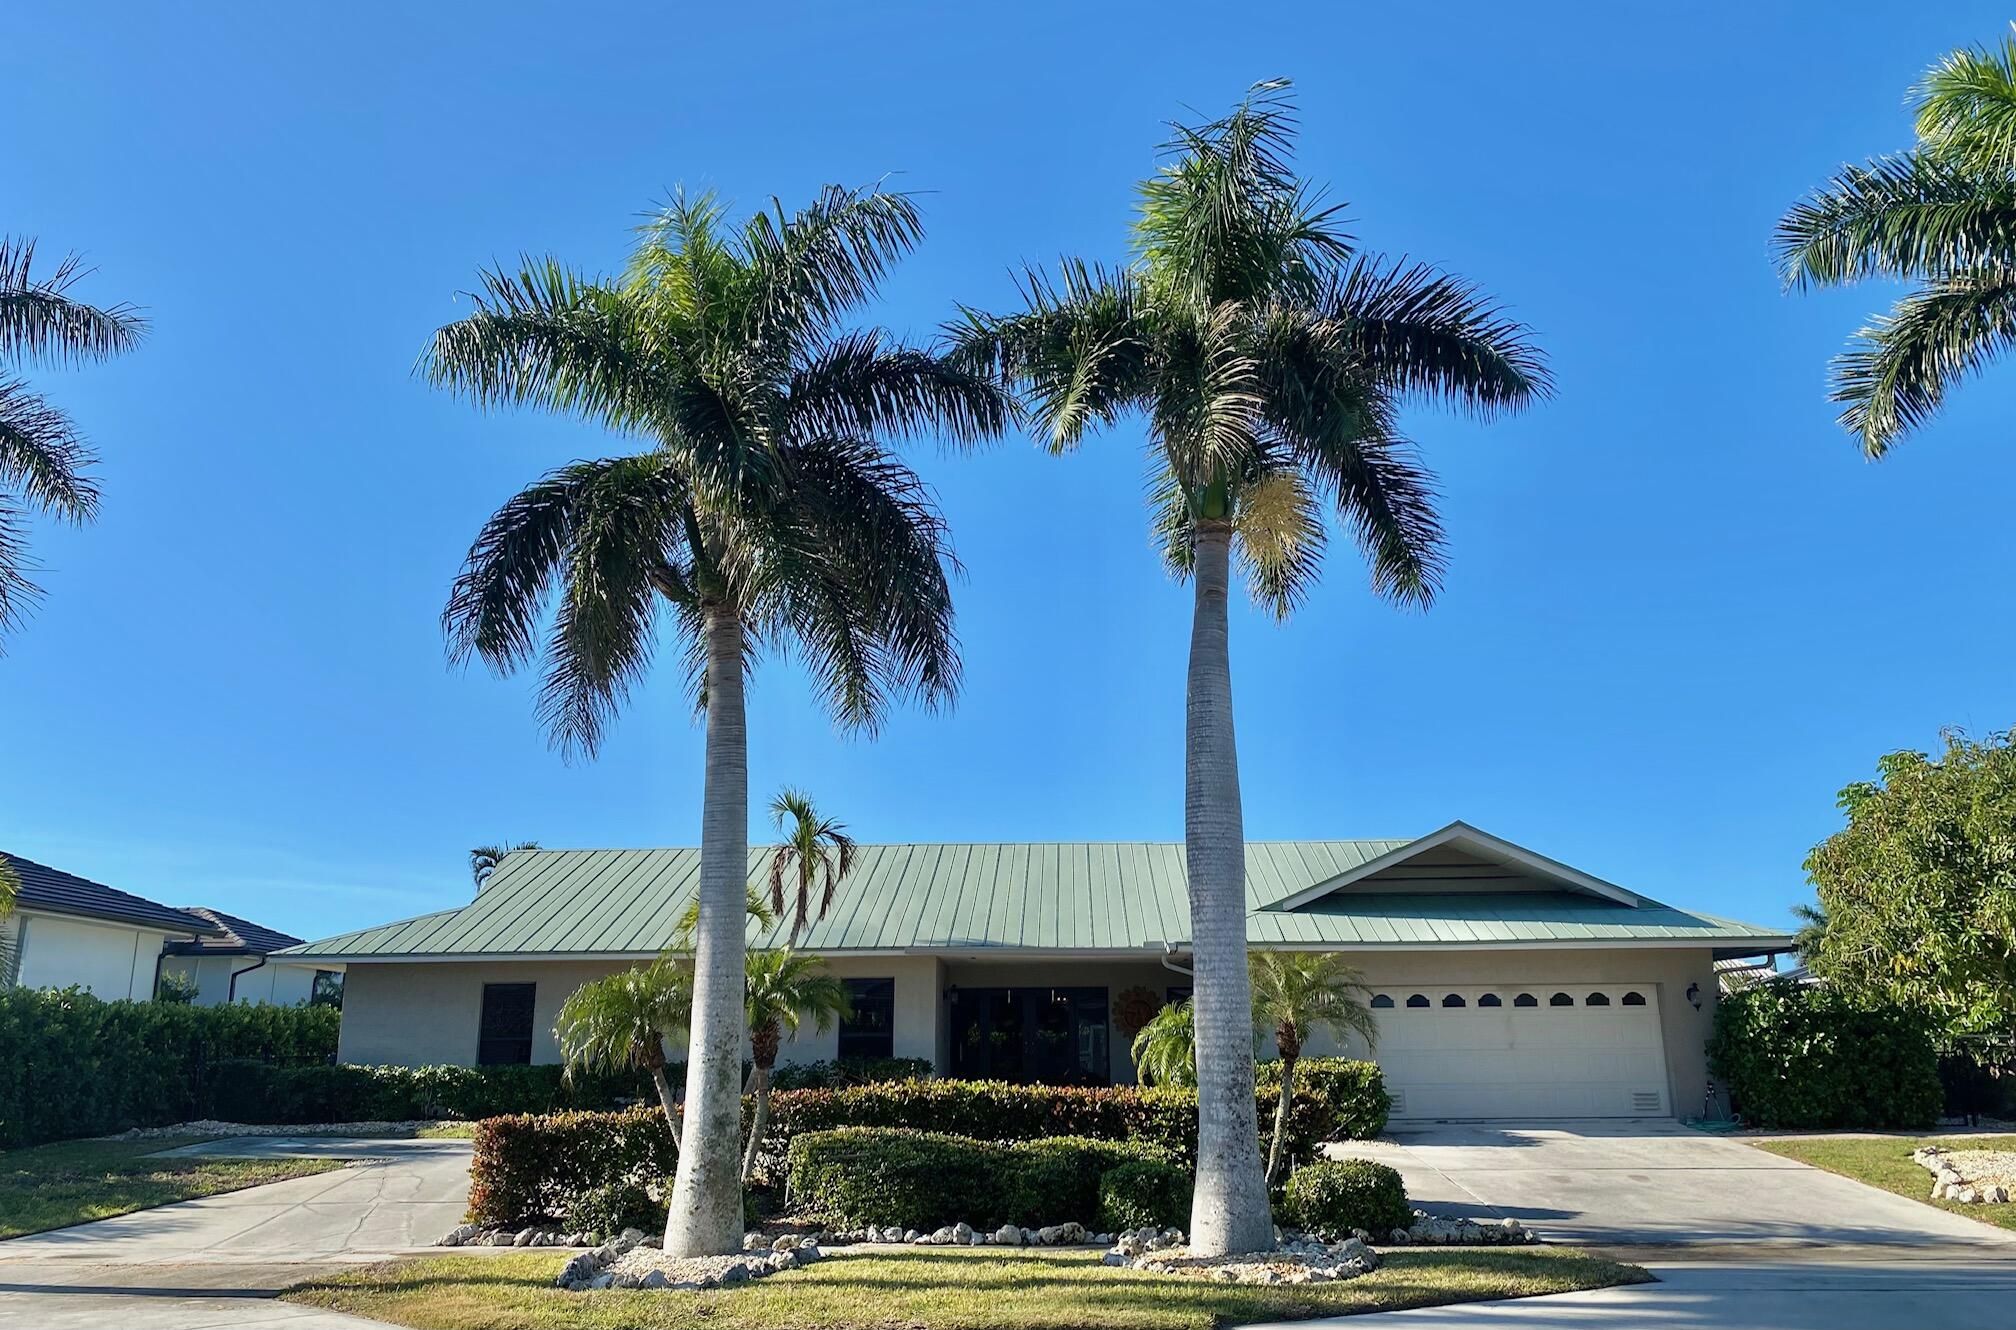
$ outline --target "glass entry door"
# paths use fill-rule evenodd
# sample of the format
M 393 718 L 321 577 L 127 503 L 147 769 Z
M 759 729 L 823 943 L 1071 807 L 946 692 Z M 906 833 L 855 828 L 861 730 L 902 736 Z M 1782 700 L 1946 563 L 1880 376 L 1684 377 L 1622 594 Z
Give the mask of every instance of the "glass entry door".
M 1101 1085 L 1110 1083 L 1107 989 L 1085 987 L 956 988 L 952 998 L 952 1075 L 962 1078 L 1003 1080 L 1022 1083 Z

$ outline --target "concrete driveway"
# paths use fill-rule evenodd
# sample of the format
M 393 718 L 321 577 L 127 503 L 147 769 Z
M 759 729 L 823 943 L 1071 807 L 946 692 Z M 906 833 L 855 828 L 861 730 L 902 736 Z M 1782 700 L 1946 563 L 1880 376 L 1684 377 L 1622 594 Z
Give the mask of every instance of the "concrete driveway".
M 1416 1204 L 1438 1215 L 1516 1217 L 1550 1240 L 1582 1244 L 1785 1244 L 1813 1247 L 1851 1244 L 2016 1256 L 2016 1235 L 1725 1138 L 1697 1132 L 1668 1119 L 1607 1122 L 1421 1124 L 1393 1127 L 1385 1140 L 1330 1146 L 1332 1155 L 1371 1157 L 1399 1169 Z

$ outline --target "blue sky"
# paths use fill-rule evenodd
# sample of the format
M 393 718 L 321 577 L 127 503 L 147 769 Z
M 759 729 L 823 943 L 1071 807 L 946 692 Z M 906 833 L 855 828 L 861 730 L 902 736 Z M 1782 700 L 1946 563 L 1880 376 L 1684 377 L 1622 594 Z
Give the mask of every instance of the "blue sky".
M 681 182 L 749 204 L 882 177 L 923 194 L 930 236 L 871 317 L 922 337 L 959 301 L 1004 307 L 1020 261 L 1121 255 L 1132 194 L 1171 115 L 1223 109 L 1257 78 L 1294 76 L 1305 118 L 1301 164 L 1341 200 L 1367 248 L 1411 253 L 1481 281 L 1535 327 L 1558 372 L 1559 400 L 1510 423 L 1420 413 L 1408 423 L 1442 480 L 1452 563 L 1445 597 L 1426 615 L 1380 604 L 1341 544 L 1315 600 L 1287 627 L 1240 613 L 1233 642 L 1249 837 L 1407 836 L 1461 818 L 1671 902 L 1777 925 L 1806 893 L 1799 861 L 1838 821 L 1833 794 L 1892 748 L 1933 746 L 1941 725 L 2009 726 L 2016 529 L 2002 514 L 2016 477 L 2005 414 L 2016 367 L 1990 373 L 1882 466 L 1860 462 L 1824 398 L 1825 362 L 1886 291 L 1781 295 L 1767 258 L 1775 216 L 1841 162 L 1908 142 L 1904 90 L 1943 50 L 1996 37 L 2006 16 L 1988 4 L 1783 6 L 1275 5 L 1245 11 L 1167 2 L 1149 5 L 634 6 L 38 6 L 9 20 L 16 60 L 0 85 L 0 228 L 89 255 L 91 296 L 145 305 L 156 327 L 138 355 L 80 372 L 35 372 L 100 446 L 105 504 L 94 528 L 36 530 L 48 601 L 0 664 L 0 846 L 172 903 L 208 903 L 310 936 L 462 902 L 469 845 L 510 836 L 561 846 L 689 844 L 697 838 L 701 736 L 668 669 L 593 764 L 563 764 L 533 723 L 530 681 L 446 669 L 436 617 L 463 549 L 488 511 L 547 467 L 614 448 L 597 430 L 536 415 L 485 417 L 413 379 L 413 358 L 484 262 L 547 250 L 593 270 L 619 262 L 635 214 Z M 917 450 L 969 570 L 959 597 L 968 686 L 953 715 L 899 714 L 875 743 L 836 735 L 789 664 L 766 663 L 751 691 L 753 796 L 799 783 L 866 840 L 1180 838 L 1185 592 L 1163 574 L 1146 538 L 1138 425 L 1060 461 L 1017 438 L 974 460 Z

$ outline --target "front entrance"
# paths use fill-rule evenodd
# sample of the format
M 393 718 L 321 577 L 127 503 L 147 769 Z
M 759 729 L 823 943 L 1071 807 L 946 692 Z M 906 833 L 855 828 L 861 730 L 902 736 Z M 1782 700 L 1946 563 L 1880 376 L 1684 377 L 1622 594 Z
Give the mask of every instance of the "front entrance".
M 1108 1036 L 1108 993 L 1104 987 L 955 988 L 951 996 L 951 1070 L 953 1077 L 1047 1084 L 1102 1085 L 1110 1083 Z

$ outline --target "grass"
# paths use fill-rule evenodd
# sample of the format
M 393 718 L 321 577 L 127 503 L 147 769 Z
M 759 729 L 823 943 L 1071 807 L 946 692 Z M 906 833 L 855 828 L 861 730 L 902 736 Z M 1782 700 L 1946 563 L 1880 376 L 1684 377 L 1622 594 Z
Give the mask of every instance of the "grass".
M 1105 1267 L 1096 1253 L 953 1249 L 849 1251 L 843 1247 L 818 1264 L 732 1289 L 682 1294 L 616 1290 L 582 1294 L 557 1290 L 551 1284 L 565 1258 L 548 1254 L 421 1258 L 356 1271 L 296 1287 L 284 1299 L 426 1330 L 654 1330 L 703 1325 L 712 1330 L 891 1330 L 1070 1330 L 1205 1330 L 1220 1326 L 1573 1291 L 1648 1280 L 1643 1269 L 1557 1249 L 1391 1251 L 1379 1272 L 1328 1286 L 1235 1286 Z
M 342 1166 L 343 1161 L 310 1159 L 234 1159 L 203 1157 L 150 1158 L 159 1151 L 193 1143 L 202 1137 L 127 1140 L 85 1140 L 58 1143 L 0 1153 L 0 1240 L 172 1203 L 323 1172 Z
M 2008 1229 L 2016 1229 L 2016 1205 L 1968 1205 L 1930 1197 L 1931 1174 L 1910 1159 L 1912 1150 L 1933 1143 L 1949 1149 L 2016 1150 L 2016 1136 L 1992 1136 L 1957 1138 L 1858 1138 L 1814 1136 L 1746 1142 L 1757 1148 L 1800 1161 L 1965 1217 Z
M 423 1126 L 414 1132 L 414 1137 L 422 1139 L 473 1139 L 477 1123 L 470 1121 L 440 1121 Z

